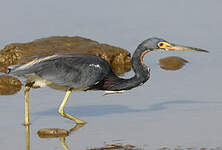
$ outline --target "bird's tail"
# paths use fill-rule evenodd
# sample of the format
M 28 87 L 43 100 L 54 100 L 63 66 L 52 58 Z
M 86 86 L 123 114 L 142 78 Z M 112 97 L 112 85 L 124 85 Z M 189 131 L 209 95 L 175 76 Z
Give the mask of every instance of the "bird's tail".
M 12 68 L 10 67 L 8 67 L 8 69 L 6 73 L 9 74 L 11 73 Z
M 14 70 L 20 65 L 11 65 L 13 66 L 9 66 L 7 72 L 5 73 L 9 74 L 12 74 L 13 70 Z
M 23 66 L 21 65 L 11 65 L 13 66 L 9 66 L 7 72 L 5 73 L 13 75 L 20 76 L 20 74 L 22 74 L 27 70 L 25 70 L 21 68 Z

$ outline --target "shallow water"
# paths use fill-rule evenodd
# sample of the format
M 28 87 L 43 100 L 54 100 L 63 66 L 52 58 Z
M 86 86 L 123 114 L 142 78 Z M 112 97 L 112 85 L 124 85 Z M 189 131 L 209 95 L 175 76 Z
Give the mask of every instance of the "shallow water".
M 125 48 L 133 51 L 142 40 L 154 36 L 161 37 L 168 41 L 184 45 L 197 47 L 209 50 L 210 54 L 185 52 L 155 52 L 146 56 L 144 62 L 151 67 L 151 79 L 142 86 L 122 94 L 102 96 L 104 92 L 84 92 L 72 93 L 66 109 L 70 113 L 88 122 L 89 123 L 66 138 L 66 142 L 69 148 L 79 150 L 104 146 L 104 143 L 112 144 L 117 143 L 131 144 L 144 149 L 157 149 L 165 146 L 172 148 L 179 146 L 186 148 L 198 148 L 202 147 L 213 148 L 222 146 L 222 126 L 221 115 L 222 111 L 221 56 L 221 28 L 222 24 L 221 9 L 222 1 L 204 1 L 178 0 L 164 1 L 157 0 L 147 1 L 119 0 L 105 1 L 100 0 L 88 1 L 61 1 L 45 0 L 33 1 L 22 0 L 18 1 L 4 1 L 0 6 L 0 40 L 0 47 L 3 48 L 6 44 L 14 42 L 26 42 L 38 38 L 56 35 L 83 36 L 98 41 Z M 30 114 L 32 124 L 30 130 L 30 150 L 46 149 L 50 150 L 63 149 L 58 139 L 40 139 L 37 134 L 38 130 L 44 128 L 60 128 L 68 130 L 74 126 L 73 122 L 59 116 L 57 110 L 65 93 L 47 88 L 31 90 L 30 101 Z M 1 120 L 0 127 L 0 145 L 2 149 L 26 149 L 25 127 L 21 125 L 24 119 L 24 99 L 23 92 L 21 91 L 14 96 L 0 96 L 0 116 Z M 166 56 L 179 56 L 189 61 L 180 71 L 166 71 L 158 68 L 158 59 Z M 134 74 L 131 72 L 126 74 L 127 77 Z

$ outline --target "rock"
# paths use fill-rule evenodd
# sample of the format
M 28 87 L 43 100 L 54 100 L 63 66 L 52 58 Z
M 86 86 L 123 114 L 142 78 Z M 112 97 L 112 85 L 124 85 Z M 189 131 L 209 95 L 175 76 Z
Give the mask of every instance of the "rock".
M 86 38 L 75 36 L 76 37 L 56 36 L 52 36 L 54 37 L 43 38 L 35 40 L 31 42 L 25 43 L 13 43 L 6 46 L 0 51 L 0 72 L 6 73 L 8 66 L 26 63 L 34 59 L 34 56 L 45 55 L 65 52 L 70 53 L 83 53 L 95 55 L 104 58 L 108 62 L 109 62 L 114 72 L 118 75 L 120 75 L 131 70 L 130 54 L 127 50 L 117 47 L 106 44 L 102 44 L 92 40 Z M 11 95 L 17 93 L 21 88 L 21 83 L 16 77 L 6 76 L 0 76 L 0 95 Z M 51 88 L 66 90 L 66 88 L 54 86 Z
M 99 148 L 95 148 L 87 149 L 88 150 L 141 150 L 143 149 L 137 148 L 136 147 L 136 146 L 128 144 L 124 145 L 125 144 L 108 144 L 103 147 Z
M 0 75 L 0 95 L 12 95 L 18 92 L 18 90 L 19 92 L 22 86 L 22 83 L 15 77 L 10 76 L 6 75 Z
M 14 65 L 24 63 L 34 59 L 31 57 L 35 56 L 66 52 L 73 53 L 85 53 L 95 55 L 103 58 L 110 63 L 113 70 L 117 75 L 119 75 L 129 71 L 131 68 L 130 59 L 130 54 L 127 50 L 117 47 L 106 44 L 102 44 L 92 40 L 86 38 L 75 36 L 76 37 L 56 36 L 52 36 L 54 37 L 43 38 L 35 40 L 31 42 L 25 43 L 13 43 L 6 46 L 0 51 L 0 72 L 7 72 L 7 66 Z
M 43 128 L 45 129 L 40 129 L 37 133 L 40 138 L 52 138 L 65 137 L 69 135 L 69 131 L 65 130 L 66 129 L 52 128 Z
M 176 70 L 181 69 L 187 62 L 188 64 L 188 61 L 180 57 L 176 56 L 171 56 L 169 57 L 163 58 L 159 60 L 159 64 L 162 69 L 167 70 Z

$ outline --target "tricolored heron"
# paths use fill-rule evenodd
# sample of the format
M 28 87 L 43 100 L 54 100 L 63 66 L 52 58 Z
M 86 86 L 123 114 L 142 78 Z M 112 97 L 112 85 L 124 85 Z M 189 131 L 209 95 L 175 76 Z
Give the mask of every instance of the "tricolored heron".
M 150 68 L 143 64 L 143 59 L 144 55 L 151 51 L 160 50 L 169 50 L 192 51 L 207 52 L 206 50 L 178 45 L 170 43 L 162 39 L 158 38 L 149 38 L 141 43 L 137 48 L 134 53 L 132 57 L 132 67 L 136 75 L 128 79 L 121 78 L 114 74 L 109 64 L 103 59 L 99 57 L 93 55 L 85 54 L 70 54 L 63 53 L 45 56 L 37 58 L 30 62 L 20 65 L 16 66 L 13 68 L 9 69 L 9 73 L 18 76 L 22 76 L 28 78 L 31 82 L 31 84 L 26 83 L 25 90 L 25 125 L 29 125 L 29 101 L 28 94 L 31 87 L 42 86 L 53 84 L 66 87 L 67 91 L 65 96 L 59 108 L 59 112 L 62 116 L 74 121 L 78 124 L 84 124 L 85 122 L 64 112 L 64 107 L 66 103 L 71 92 L 71 91 L 90 90 L 102 90 L 114 93 L 132 89 L 133 88 L 141 85 L 149 79 L 150 75 Z

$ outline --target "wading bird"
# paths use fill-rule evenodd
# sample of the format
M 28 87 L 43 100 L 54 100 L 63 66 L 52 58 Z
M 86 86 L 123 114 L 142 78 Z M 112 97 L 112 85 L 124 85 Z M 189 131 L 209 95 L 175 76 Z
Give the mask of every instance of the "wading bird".
M 114 74 L 109 64 L 103 59 L 99 57 L 87 54 L 70 54 L 63 53 L 44 56 L 37 58 L 30 62 L 20 65 L 14 67 L 8 70 L 8 73 L 14 75 L 23 77 L 27 78 L 32 82 L 25 84 L 25 125 L 29 125 L 29 98 L 28 94 L 31 87 L 41 87 L 53 84 L 60 86 L 66 87 L 67 91 L 65 96 L 59 108 L 59 112 L 62 116 L 74 121 L 78 124 L 84 124 L 85 122 L 79 119 L 68 114 L 64 112 L 64 107 L 67 102 L 69 96 L 72 91 L 102 90 L 106 91 L 110 93 L 117 93 L 122 91 L 129 90 L 133 88 L 141 85 L 149 79 L 150 75 L 150 68 L 143 64 L 143 59 L 144 55 L 150 52 L 157 50 L 167 50 L 192 51 L 207 52 L 206 50 L 178 45 L 170 43 L 162 39 L 158 38 L 149 38 L 141 43 L 137 48 L 134 53 L 132 57 L 132 67 L 136 75 L 128 79 L 121 78 Z

